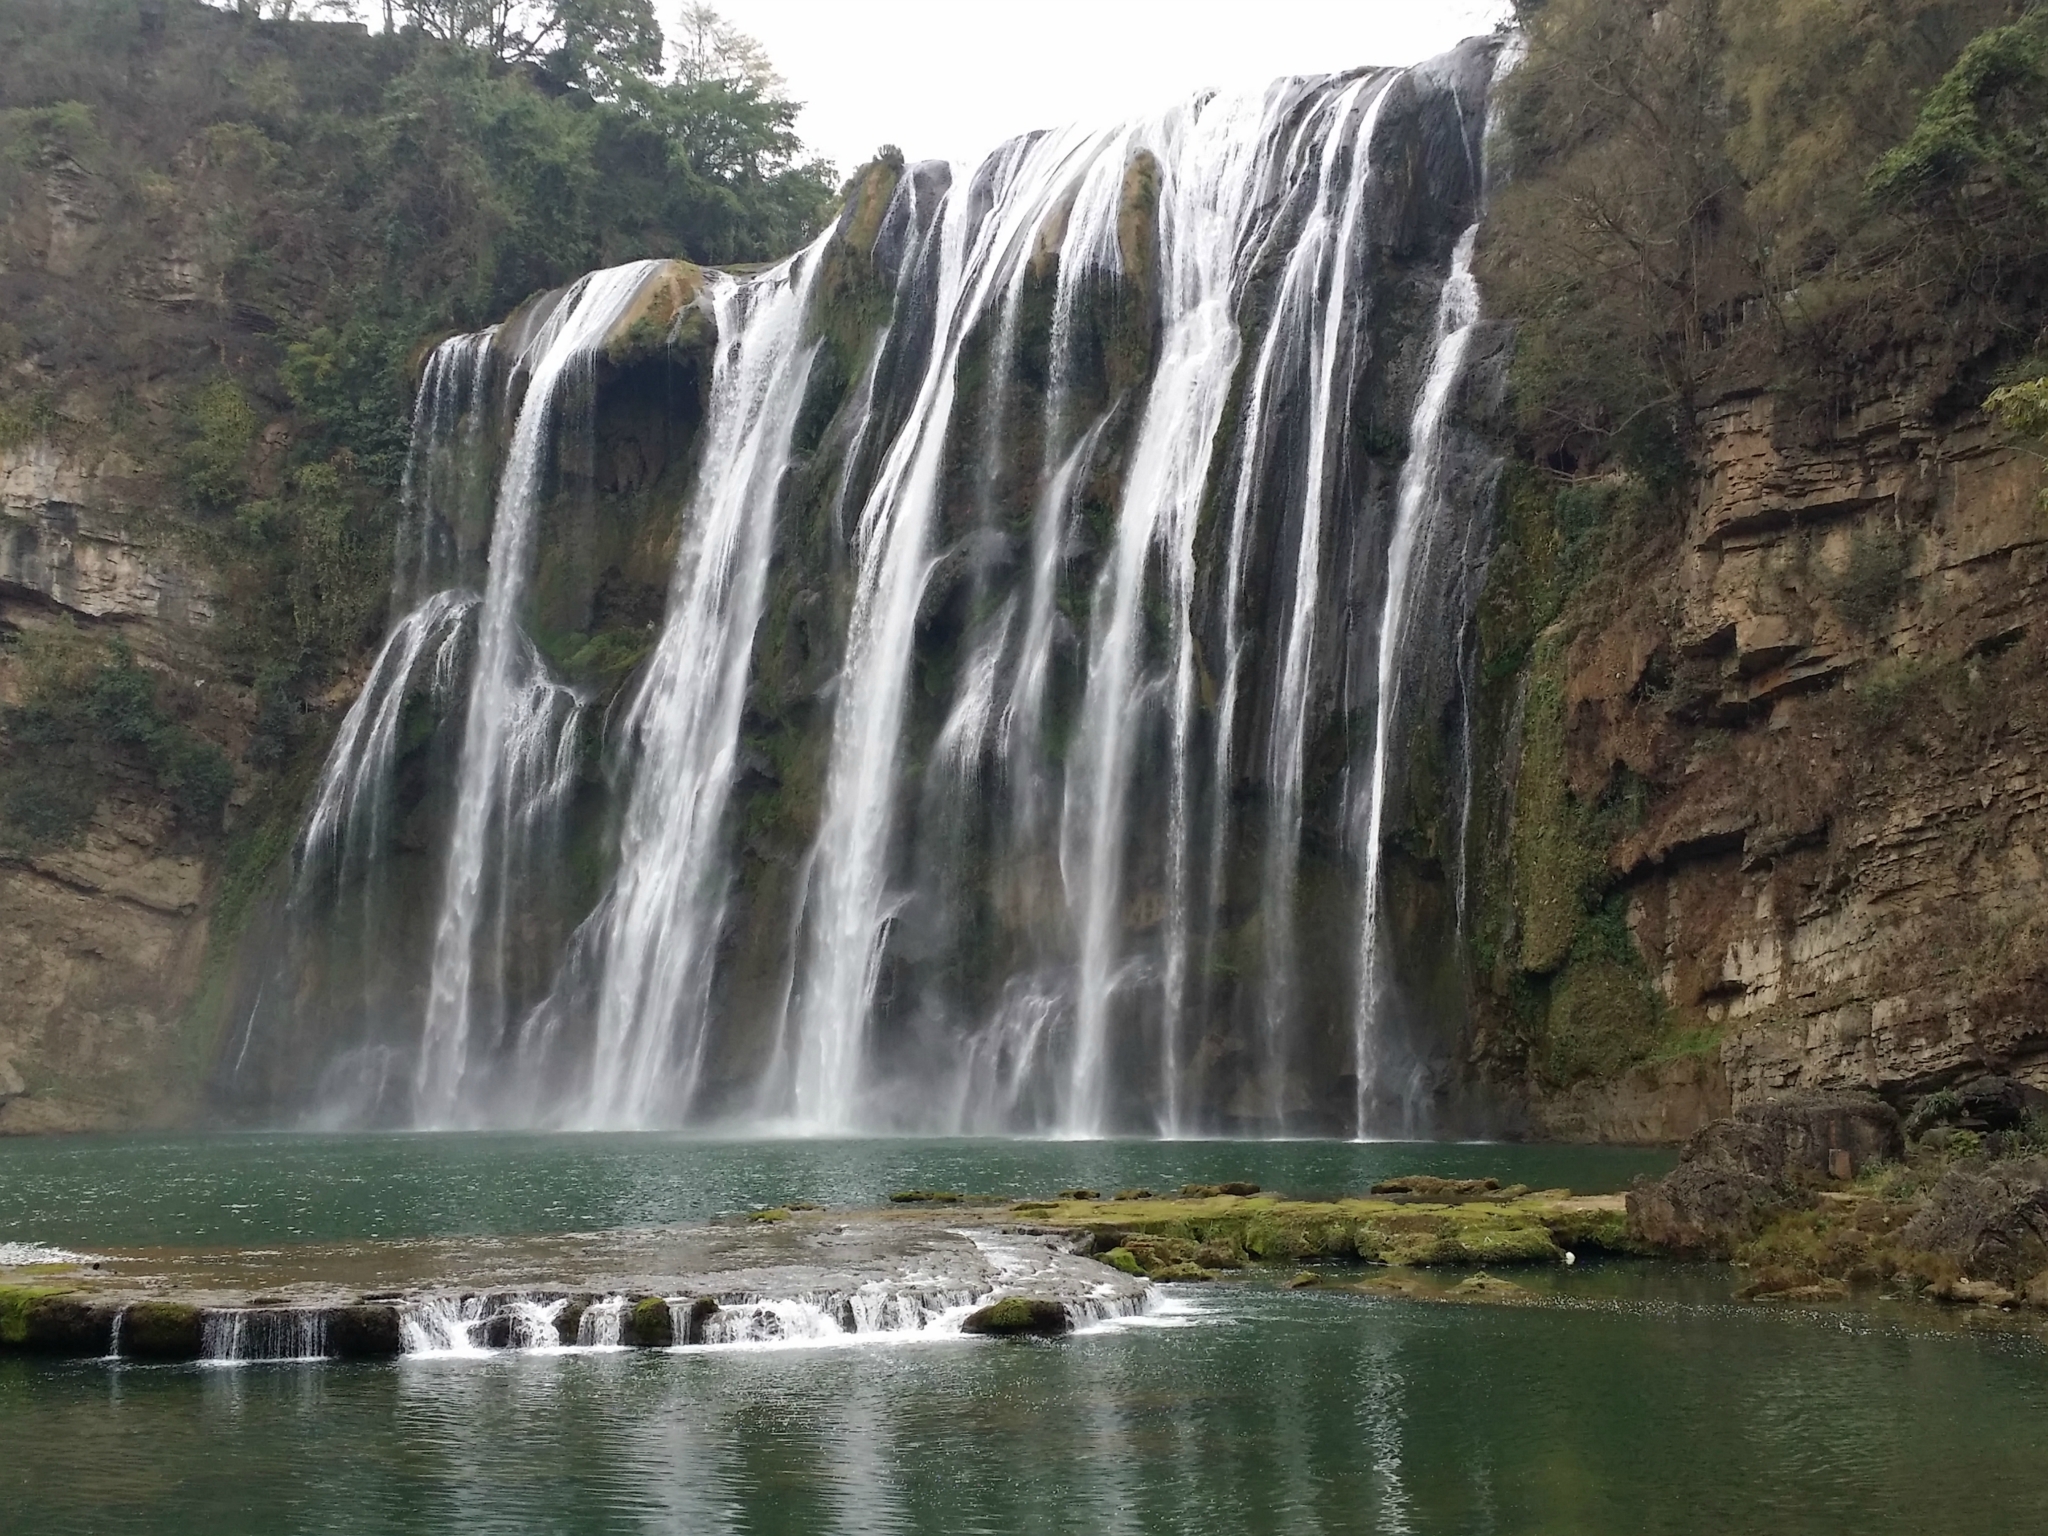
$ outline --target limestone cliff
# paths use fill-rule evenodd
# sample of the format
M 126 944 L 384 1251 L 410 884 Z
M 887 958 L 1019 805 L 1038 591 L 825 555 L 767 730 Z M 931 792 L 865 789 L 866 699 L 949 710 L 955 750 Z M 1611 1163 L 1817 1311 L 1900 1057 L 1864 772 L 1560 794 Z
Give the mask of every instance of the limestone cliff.
M 1515 1048 L 1511 1007 L 1482 1016 L 1474 1059 L 1526 1083 L 1534 1130 L 1630 1140 L 1683 1133 L 1719 1109 L 1791 1089 L 1866 1087 L 1898 1098 L 1990 1069 L 2048 1084 L 2048 874 L 2043 868 L 2048 536 L 2040 460 L 1948 397 L 1956 360 L 1927 349 L 1836 412 L 1807 411 L 1770 389 L 1729 392 L 1703 413 L 1704 469 L 1681 526 L 1636 530 L 1635 545 L 1553 625 L 1518 687 L 1510 845 L 1521 853 L 1518 969 L 1525 975 L 1570 974 L 1578 964 L 1539 952 L 1546 888 L 1586 877 L 1529 830 L 1549 813 L 1542 778 L 1559 771 L 1571 802 L 1615 810 L 1564 846 L 1593 860 L 1647 975 L 1664 1057 L 1568 1086 Z M 1562 753 L 1554 761 L 1529 751 L 1531 694 L 1558 710 Z

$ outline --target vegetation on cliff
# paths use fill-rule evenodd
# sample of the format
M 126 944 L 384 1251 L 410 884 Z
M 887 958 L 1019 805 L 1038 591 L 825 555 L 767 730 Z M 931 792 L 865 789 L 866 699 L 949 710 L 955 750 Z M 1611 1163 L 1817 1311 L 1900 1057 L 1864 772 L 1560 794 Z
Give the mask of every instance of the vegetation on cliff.
M 1480 622 L 1483 732 L 1506 772 L 1493 838 L 1479 843 L 1473 935 L 1485 1070 L 1551 1091 L 1720 1043 L 1720 1026 L 1695 1004 L 1699 985 L 1652 977 L 1663 940 L 1643 929 L 1631 882 L 1659 858 L 1656 826 L 1679 797 L 1711 784 L 1752 818 L 1799 820 L 1787 846 L 1827 835 L 1856 780 L 1803 763 L 1797 786 L 1757 775 L 1732 785 L 1735 732 L 1774 707 L 1753 677 L 1798 649 L 1787 636 L 1736 654 L 1738 601 L 1703 616 L 1683 606 L 1692 512 L 1709 480 L 1722 401 L 1761 398 L 1781 439 L 1824 445 L 1868 407 L 1883 421 L 1907 410 L 1915 434 L 1975 428 L 1985 410 L 2013 438 L 2039 442 L 2048 362 L 2048 263 L 2038 236 L 2048 213 L 2048 8 L 2015 0 L 1532 0 L 1517 7 L 1528 53 L 1503 87 L 1494 161 L 1503 178 L 1482 236 L 1479 269 L 1490 310 L 1517 328 L 1509 378 L 1515 444 Z M 1757 580 L 1805 594 L 1875 660 L 1852 705 L 1816 701 L 1855 762 L 1874 763 L 1899 723 L 1893 674 L 1925 678 L 1995 665 L 2022 630 L 1955 656 L 1890 657 L 1884 640 L 1927 561 L 1914 510 L 1887 500 L 1832 507 L 1812 488 L 1815 531 L 1800 530 L 1801 512 L 1745 508 L 1758 530 L 1790 522 L 1799 570 L 1761 563 Z M 1815 693 L 1845 676 L 1844 644 L 1814 645 L 1813 675 L 1767 686 Z M 1702 809 L 1695 856 L 1716 857 L 1736 843 Z M 1634 680 L 1611 701 L 1597 669 Z M 1827 520 L 1854 516 L 1819 557 Z
M 678 69 L 666 70 L 661 33 L 645 0 L 518 7 L 524 31 L 484 23 L 502 8 L 401 4 L 384 35 L 251 3 L 230 16 L 190 0 L 23 0 L 0 21 L 0 222 L 7 318 L 0 326 L 0 442 L 50 441 L 80 460 L 114 449 L 160 487 L 168 533 L 226 580 L 218 660 L 257 704 L 245 733 L 213 727 L 258 776 L 317 746 L 305 710 L 374 641 L 382 623 L 392 521 L 407 439 L 412 371 L 425 338 L 494 321 L 532 293 L 601 266 L 649 254 L 728 262 L 779 256 L 811 234 L 832 204 L 831 168 L 805 158 L 791 127 L 796 109 L 756 49 L 701 6 L 692 10 Z M 14 843 L 31 845 L 74 834 L 94 776 L 52 788 L 55 757 L 25 779 L 27 751 L 55 732 L 80 763 L 140 750 L 192 828 L 219 825 L 221 774 L 165 729 L 143 731 L 87 698 L 56 720 L 35 682 L 10 716 L 0 809 Z M 134 691 L 125 660 L 105 676 Z

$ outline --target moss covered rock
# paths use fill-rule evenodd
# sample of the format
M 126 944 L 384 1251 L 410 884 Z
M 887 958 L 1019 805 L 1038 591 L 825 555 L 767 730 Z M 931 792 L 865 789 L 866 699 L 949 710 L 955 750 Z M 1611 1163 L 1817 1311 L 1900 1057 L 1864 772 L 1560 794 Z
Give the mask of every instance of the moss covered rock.
M 1488 1265 L 1560 1261 L 1567 1249 L 1624 1252 L 1644 1251 L 1630 1233 L 1621 1196 L 1575 1197 L 1564 1191 L 1525 1192 L 1506 1188 L 1483 1198 L 1432 1200 L 1406 1194 L 1327 1201 L 1296 1201 L 1268 1195 L 1211 1195 L 1127 1202 L 1032 1202 L 1033 1220 L 1049 1227 L 1070 1227 L 1089 1232 L 1093 1253 L 1127 1272 L 1153 1274 L 1178 1263 L 1216 1269 L 1252 1262 L 1296 1265 L 1321 1258 L 1410 1265 Z
M 122 1311 L 120 1323 L 119 1353 L 124 1357 L 148 1360 L 190 1360 L 200 1358 L 203 1341 L 203 1320 L 200 1308 L 183 1303 L 166 1301 L 146 1301 L 132 1304 Z
M 364 1302 L 330 1309 L 325 1316 L 326 1348 L 330 1354 L 343 1359 L 371 1359 L 396 1357 L 402 1350 L 400 1319 L 397 1307 L 391 1304 Z
M 676 1343 L 673 1313 L 666 1298 L 649 1296 L 636 1299 L 622 1318 L 622 1343 L 645 1348 L 668 1348 Z
M 109 1352 L 114 1307 L 60 1287 L 0 1286 L 0 1350 L 76 1356 L 96 1356 Z
M 1130 1248 L 1117 1245 L 1101 1255 L 1102 1261 L 1123 1272 L 1133 1276 L 1142 1276 L 1145 1272 L 1144 1267 Z
M 981 1308 L 969 1315 L 961 1325 L 962 1333 L 1001 1336 L 1058 1336 L 1072 1331 L 1073 1323 L 1065 1305 L 1058 1301 L 1024 1297 L 1008 1297 Z

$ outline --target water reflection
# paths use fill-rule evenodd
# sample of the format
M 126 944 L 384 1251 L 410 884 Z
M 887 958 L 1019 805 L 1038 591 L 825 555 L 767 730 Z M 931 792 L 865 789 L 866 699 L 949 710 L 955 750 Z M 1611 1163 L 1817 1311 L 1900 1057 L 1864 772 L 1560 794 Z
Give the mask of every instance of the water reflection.
M 0 1503 L 7 1530 L 275 1536 L 286 1532 L 716 1533 L 1227 1532 L 1269 1530 L 1411 1536 L 1565 1533 L 2013 1531 L 2048 1527 L 2048 1352 L 2037 1337 L 1944 1326 L 1930 1313 L 1780 1312 L 1726 1303 L 1724 1275 L 1611 1267 L 1564 1280 L 1570 1304 L 1484 1310 L 1219 1285 L 1199 1296 L 1199 1327 L 1125 1326 L 1048 1345 L 959 1341 L 786 1350 L 507 1356 L 364 1366 L 165 1368 L 8 1364 L 0 1367 Z

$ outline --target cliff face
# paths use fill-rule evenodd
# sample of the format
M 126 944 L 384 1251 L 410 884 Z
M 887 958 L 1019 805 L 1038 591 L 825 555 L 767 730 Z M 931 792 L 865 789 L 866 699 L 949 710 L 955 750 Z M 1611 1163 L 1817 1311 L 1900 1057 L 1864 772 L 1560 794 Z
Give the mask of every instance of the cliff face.
M 178 239 L 138 252 L 115 187 L 53 140 L 37 144 L 0 225 L 0 352 L 10 419 L 0 445 L 0 704 L 22 704 L 33 652 L 120 645 L 178 697 L 177 709 L 211 738 L 240 745 L 253 711 L 247 689 L 222 681 L 214 643 L 227 582 L 198 549 L 166 470 L 163 441 L 176 396 L 211 357 L 255 340 L 247 324 L 203 301 L 202 264 Z M 151 775 L 110 751 L 110 779 L 78 835 L 49 847 L 0 846 L 0 1132 L 173 1122 L 191 1113 L 206 1045 L 181 1026 L 206 947 L 219 840 L 182 829 Z M 166 210 L 168 225 L 198 221 L 204 191 L 193 185 Z
M 78 838 L 60 846 L 0 852 L 0 986 L 9 1001 L 0 1011 L 0 1132 L 173 1122 L 191 1112 L 205 1045 L 180 1026 L 206 947 L 216 845 L 181 828 L 152 778 L 121 761 Z M 0 451 L 0 703 L 22 702 L 25 645 L 74 646 L 118 638 L 148 671 L 180 689 L 182 704 L 212 738 L 236 740 L 252 711 L 247 690 L 217 680 L 208 664 L 221 580 L 182 548 L 163 518 L 164 491 L 113 446 L 82 434 L 71 442 L 35 441 Z M 28 275 L 16 266 L 4 276 L 17 288 Z
M 1680 1050 L 1603 1080 L 1528 1092 L 1535 1130 L 1621 1140 L 1682 1133 L 1724 1107 L 1790 1089 L 1861 1087 L 1900 1097 L 1990 1069 L 2048 1084 L 2042 745 L 2048 737 L 2048 686 L 2043 683 L 2048 535 L 2040 461 L 1946 400 L 1955 362 L 1928 348 L 1849 404 L 1815 412 L 1765 390 L 1728 393 L 1704 412 L 1704 472 L 1681 526 L 1654 529 L 1555 626 L 1564 781 L 1579 804 L 1629 802 L 1589 845 Z M 1524 738 L 1512 817 L 1539 820 L 1545 808 Z M 1540 865 L 1519 870 L 1524 895 L 1573 876 Z M 1478 1035 L 1475 1055 L 1498 1066 L 1502 1015 Z M 1541 901 L 1524 910 L 1523 970 L 1550 969 L 1526 942 Z

